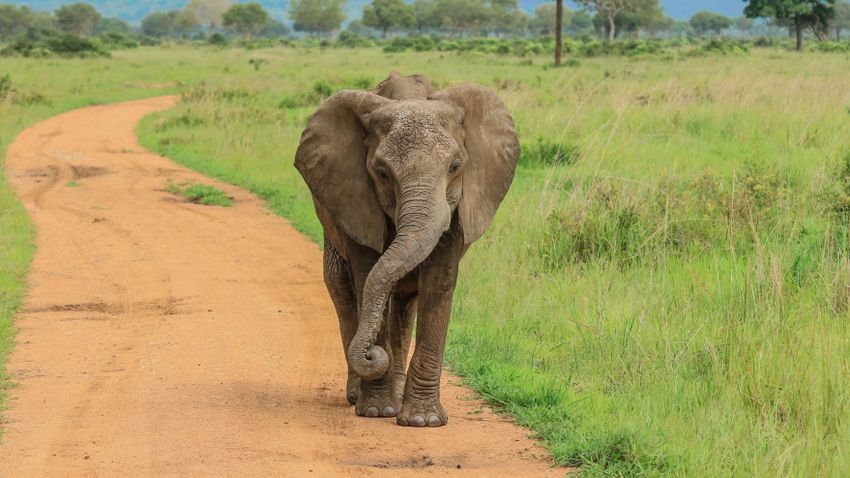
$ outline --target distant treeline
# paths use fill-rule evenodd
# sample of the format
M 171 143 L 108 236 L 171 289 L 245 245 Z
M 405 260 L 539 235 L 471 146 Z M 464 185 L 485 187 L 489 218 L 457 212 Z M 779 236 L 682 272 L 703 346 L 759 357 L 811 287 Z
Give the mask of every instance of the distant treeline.
M 291 38 L 302 36 L 329 40 L 341 35 L 344 43 L 364 43 L 377 39 L 419 37 L 460 39 L 465 38 L 536 38 L 553 36 L 556 29 L 556 2 L 543 3 L 530 15 L 520 9 L 516 0 L 374 0 L 364 7 L 362 17 L 348 22 L 343 31 L 345 0 L 290 0 L 288 14 L 290 25 L 275 19 L 258 3 L 234 3 L 230 0 L 191 0 L 184 9 L 149 13 L 137 27 L 119 19 L 103 17 L 93 6 L 82 2 L 63 6 L 51 13 L 33 11 L 25 6 L 0 4 L 0 41 L 16 43 L 19 51 L 62 50 L 62 43 L 74 43 L 75 47 L 84 46 L 90 39 L 94 50 L 154 43 L 162 39 L 202 40 L 222 44 L 238 39 L 245 41 L 266 38 Z M 735 19 L 711 12 L 698 12 L 687 21 L 675 20 L 666 15 L 657 0 L 575 0 L 583 9 L 575 10 L 564 7 L 562 30 L 568 37 L 608 39 L 734 38 L 776 37 L 796 34 L 798 49 L 805 35 L 825 41 L 829 36 L 841 41 L 843 30 L 850 29 L 850 2 L 834 0 L 751 0 L 743 2 L 745 15 Z

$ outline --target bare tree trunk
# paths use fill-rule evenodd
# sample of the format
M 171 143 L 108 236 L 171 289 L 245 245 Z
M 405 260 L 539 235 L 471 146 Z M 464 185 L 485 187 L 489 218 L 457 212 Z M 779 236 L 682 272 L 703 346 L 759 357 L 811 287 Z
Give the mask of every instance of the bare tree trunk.
M 556 5 L 556 22 L 555 37 L 556 41 L 555 48 L 555 66 L 561 66 L 562 46 L 563 9 L 563 0 L 557 0 Z
M 796 51 L 802 51 L 803 39 L 802 37 L 803 33 L 803 28 L 801 19 L 799 17 L 795 17 L 796 42 Z
M 608 31 L 608 42 L 610 43 L 614 41 L 616 33 L 615 16 L 609 12 L 608 17 L 609 26 Z

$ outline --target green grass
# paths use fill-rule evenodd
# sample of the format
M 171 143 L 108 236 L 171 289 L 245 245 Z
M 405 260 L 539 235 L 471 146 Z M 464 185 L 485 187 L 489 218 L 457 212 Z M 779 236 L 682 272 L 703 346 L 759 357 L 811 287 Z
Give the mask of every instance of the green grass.
M 495 89 L 514 114 L 525 151 L 513 186 L 488 234 L 473 246 L 462 264 L 446 358 L 474 389 L 536 431 L 559 463 L 576 466 L 587 476 L 846 476 L 850 470 L 850 227 L 850 92 L 845 87 L 850 61 L 843 55 L 759 50 L 743 55 L 693 57 L 586 58 L 572 68 L 546 68 L 544 58 L 429 52 L 387 54 L 377 50 L 270 49 L 246 51 L 181 48 L 118 52 L 112 60 L 58 61 L 13 61 L 9 71 L 33 85 L 31 91 L 63 99 L 63 105 L 20 107 L 30 115 L 21 125 L 74 104 L 156 93 L 134 85 L 177 82 L 184 101 L 175 109 L 146 118 L 138 129 L 143 144 L 205 174 L 248 188 L 267 200 L 270 208 L 317 241 L 322 237 L 308 191 L 291 164 L 300 134 L 315 105 L 333 90 L 376 84 L 394 69 L 427 74 L 438 88 L 470 80 Z M 32 229 L 23 241 L 8 250 L 25 251 Z M 248 61 L 248 56 L 266 61 L 258 71 Z M 11 282 L 19 284 L 27 259 Z
M 212 186 L 198 183 L 184 183 L 178 184 L 169 180 L 166 187 L 167 191 L 175 195 L 181 196 L 185 198 L 190 202 L 204 205 L 229 207 L 233 205 L 233 199 L 221 190 Z

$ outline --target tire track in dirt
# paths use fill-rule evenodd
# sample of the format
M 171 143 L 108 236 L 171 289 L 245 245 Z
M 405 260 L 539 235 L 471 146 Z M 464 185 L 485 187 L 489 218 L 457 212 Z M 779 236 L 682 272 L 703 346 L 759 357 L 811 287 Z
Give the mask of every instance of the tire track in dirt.
M 447 428 L 419 430 L 395 426 L 393 419 L 357 419 L 344 398 L 344 364 L 335 315 L 323 284 L 320 249 L 282 219 L 269 213 L 259 199 L 240 189 L 204 177 L 140 148 L 134 136 L 134 126 L 144 115 L 173 106 L 177 98 L 165 97 L 76 110 L 50 119 L 23 132 L 9 148 L 5 172 L 38 227 L 38 248 L 29 278 L 31 287 L 18 321 L 19 335 L 7 367 L 17 385 L 10 393 L 0 460 L 1 477 L 50 476 L 562 476 L 565 470 L 552 468 L 545 452 L 527 438 L 528 432 L 489 412 L 468 390 L 446 383 L 442 395 L 452 418 Z M 199 206 L 177 201 L 163 189 L 167 180 L 200 181 L 219 187 L 237 200 L 233 208 Z

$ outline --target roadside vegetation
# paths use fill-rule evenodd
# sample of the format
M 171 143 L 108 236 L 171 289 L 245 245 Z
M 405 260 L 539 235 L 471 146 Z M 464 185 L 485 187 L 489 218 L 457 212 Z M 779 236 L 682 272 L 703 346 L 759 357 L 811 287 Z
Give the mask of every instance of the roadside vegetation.
M 166 190 L 170 193 L 184 198 L 192 203 L 211 206 L 218 206 L 229 207 L 233 205 L 233 199 L 225 193 L 216 187 L 199 183 L 195 183 L 187 182 L 178 184 L 171 180 L 167 181 Z

